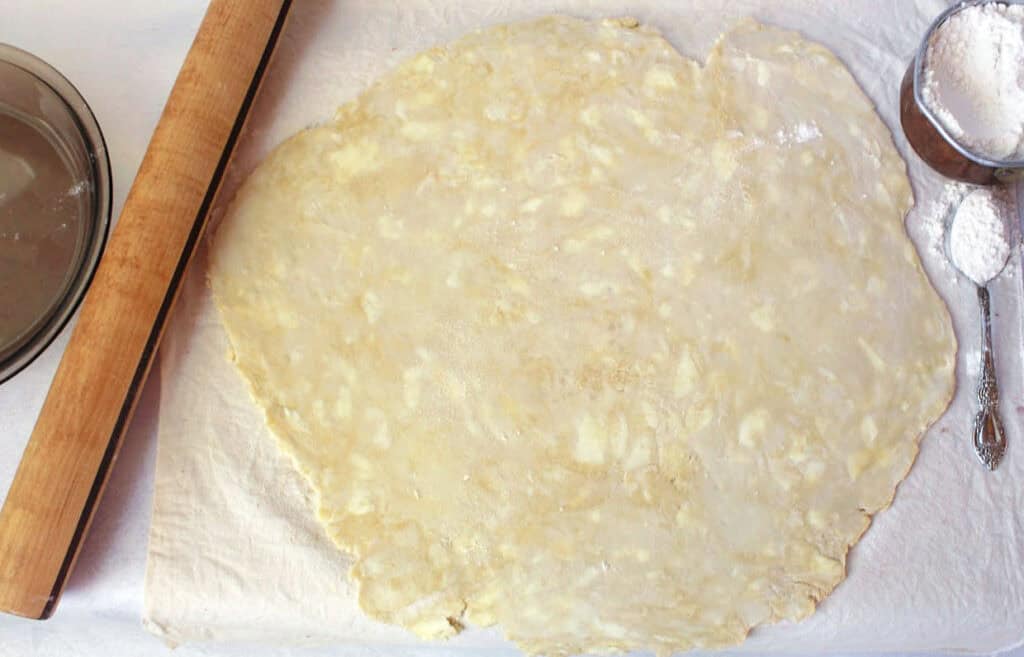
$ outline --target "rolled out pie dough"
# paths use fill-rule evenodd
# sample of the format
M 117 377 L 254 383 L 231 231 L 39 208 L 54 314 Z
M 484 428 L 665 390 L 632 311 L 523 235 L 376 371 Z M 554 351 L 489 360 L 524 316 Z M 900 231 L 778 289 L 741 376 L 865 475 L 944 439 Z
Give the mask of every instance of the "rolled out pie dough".
M 928 284 L 901 221 L 912 200 L 903 164 L 880 120 L 845 68 L 824 48 L 787 32 L 746 22 L 720 40 L 703 67 L 678 55 L 657 33 L 630 20 L 587 21 L 552 16 L 535 22 L 490 28 L 419 55 L 376 83 L 327 124 L 301 132 L 280 146 L 245 182 L 215 237 L 209 276 L 237 361 L 280 444 L 315 490 L 318 517 L 337 546 L 354 555 L 361 605 L 368 614 L 430 638 L 451 635 L 465 624 L 495 624 L 528 652 L 552 655 L 647 648 L 660 652 L 735 644 L 756 624 L 805 617 L 843 579 L 846 554 L 909 470 L 923 429 L 941 413 L 952 394 L 955 345 L 946 308 Z

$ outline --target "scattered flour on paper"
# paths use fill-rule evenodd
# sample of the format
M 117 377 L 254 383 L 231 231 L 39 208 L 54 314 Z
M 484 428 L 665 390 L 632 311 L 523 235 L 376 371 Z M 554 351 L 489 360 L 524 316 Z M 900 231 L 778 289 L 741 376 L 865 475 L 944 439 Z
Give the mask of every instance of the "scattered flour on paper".
M 932 36 L 926 53 L 923 94 L 924 101 L 951 135 L 969 150 L 996 160 L 1024 159 L 1024 5 L 989 3 L 967 8 L 952 15 Z
M 964 183 L 952 182 L 943 187 L 937 197 L 922 204 L 922 209 L 920 213 L 920 220 L 925 240 L 924 249 L 935 262 L 941 263 L 943 271 L 953 276 L 954 272 L 945 253 L 945 239 L 946 229 L 953 212 L 960 201 L 970 190 L 971 186 Z

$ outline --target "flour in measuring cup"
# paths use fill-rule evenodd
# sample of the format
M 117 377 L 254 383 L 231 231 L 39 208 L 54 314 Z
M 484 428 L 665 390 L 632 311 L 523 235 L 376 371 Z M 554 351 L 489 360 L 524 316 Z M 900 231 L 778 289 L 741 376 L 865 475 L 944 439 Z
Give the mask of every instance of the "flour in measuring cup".
M 992 2 L 966 8 L 954 14 L 932 35 L 926 51 L 922 93 L 924 102 L 940 122 L 960 144 L 977 154 L 996 160 L 1024 159 L 1024 6 Z

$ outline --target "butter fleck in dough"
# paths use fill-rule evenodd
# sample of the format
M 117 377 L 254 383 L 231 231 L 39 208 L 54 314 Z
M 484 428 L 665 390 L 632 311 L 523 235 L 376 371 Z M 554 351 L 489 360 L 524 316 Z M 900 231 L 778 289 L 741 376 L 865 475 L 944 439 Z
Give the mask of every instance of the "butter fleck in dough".
M 589 21 L 550 16 L 534 22 L 494 27 L 418 55 L 376 83 L 326 124 L 294 135 L 253 172 L 232 203 L 211 250 L 210 280 L 237 362 L 276 437 L 315 490 L 318 519 L 339 547 L 353 555 L 362 608 L 371 616 L 434 639 L 451 635 L 465 624 L 495 624 L 526 651 L 550 655 L 642 649 L 660 652 L 737 644 L 756 624 L 806 617 L 844 576 L 846 555 L 909 470 L 922 432 L 952 396 L 955 345 L 947 310 L 929 285 L 901 223 L 912 193 L 890 135 L 845 68 L 825 49 L 792 33 L 747 22 L 721 38 L 703 67 L 682 57 L 654 31 L 629 20 Z

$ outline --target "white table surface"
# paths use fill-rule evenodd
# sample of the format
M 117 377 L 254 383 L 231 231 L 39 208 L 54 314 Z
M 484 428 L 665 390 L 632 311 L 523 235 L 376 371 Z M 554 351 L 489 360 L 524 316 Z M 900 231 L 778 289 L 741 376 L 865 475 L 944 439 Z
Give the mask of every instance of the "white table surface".
M 0 41 L 22 48 L 50 62 L 73 82 L 89 102 L 105 134 L 113 172 L 113 211 L 117 217 L 168 93 L 207 4 L 202 0 L 163 0 L 64 2 L 57 0 L 0 0 Z M 214 645 L 183 647 L 173 651 L 140 628 L 142 587 L 151 499 L 156 437 L 157 378 L 150 377 L 89 534 L 56 615 L 44 623 L 0 615 L 0 657 L 28 657 L 50 655 L 172 655 L 176 656 L 253 654 L 250 646 Z M 0 386 L 0 501 L 5 496 L 70 332 L 66 329 L 57 341 L 25 371 Z M 323 655 L 323 650 L 275 648 L 258 653 L 281 655 Z M 1004 654 L 1024 657 L 1024 647 Z M 295 0 L 301 4 L 330 0 Z

